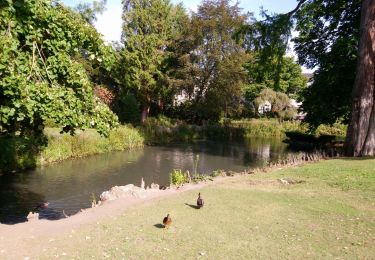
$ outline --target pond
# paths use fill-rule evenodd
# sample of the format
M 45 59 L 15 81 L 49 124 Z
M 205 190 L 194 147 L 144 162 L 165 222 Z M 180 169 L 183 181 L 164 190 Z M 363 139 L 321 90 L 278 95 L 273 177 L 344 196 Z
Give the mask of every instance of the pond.
M 261 166 L 270 161 L 275 161 L 284 156 L 289 152 L 280 139 L 272 139 L 254 138 L 243 143 L 205 141 L 192 144 L 176 144 L 165 146 L 146 147 L 141 149 L 97 155 L 75 160 L 68 160 L 60 163 L 38 168 L 32 171 L 21 173 L 0 176 L 0 223 L 12 224 L 25 221 L 28 213 L 35 210 L 38 204 L 45 202 L 49 202 L 48 208 L 39 210 L 40 217 L 53 220 L 63 217 L 63 211 L 68 215 L 75 214 L 81 209 L 90 207 L 94 195 L 97 199 L 103 191 L 115 186 L 127 185 L 131 183 L 140 186 L 142 177 L 147 186 L 154 182 L 163 185 L 169 185 L 169 173 L 174 169 L 190 170 L 191 174 L 194 170 L 194 165 L 197 164 L 197 172 L 208 174 L 217 169 L 238 171 Z

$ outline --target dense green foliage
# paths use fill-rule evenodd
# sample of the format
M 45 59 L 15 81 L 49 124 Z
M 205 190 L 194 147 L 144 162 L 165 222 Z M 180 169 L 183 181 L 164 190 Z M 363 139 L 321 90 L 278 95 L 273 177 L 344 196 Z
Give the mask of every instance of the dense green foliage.
M 45 120 L 50 119 L 62 127 L 64 131 L 74 133 L 75 128 L 83 128 L 90 127 L 95 128 L 102 134 L 107 135 L 110 129 L 116 125 L 117 119 L 113 113 L 93 95 L 93 87 L 82 64 L 74 60 L 74 56 L 82 56 L 89 60 L 98 67 L 109 70 L 114 62 L 111 48 L 105 46 L 98 32 L 78 15 L 69 9 L 56 2 L 48 0 L 24 1 L 18 0 L 14 1 L 2 1 L 0 5 L 0 105 L 0 132 L 13 134 L 20 130 L 22 134 L 42 134 Z

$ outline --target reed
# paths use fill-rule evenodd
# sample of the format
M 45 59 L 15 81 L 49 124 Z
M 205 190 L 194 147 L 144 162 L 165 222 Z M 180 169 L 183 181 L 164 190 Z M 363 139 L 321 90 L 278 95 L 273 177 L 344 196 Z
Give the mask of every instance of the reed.
M 143 147 L 144 139 L 136 129 L 130 126 L 121 126 L 113 130 L 112 130 L 108 138 L 100 136 L 95 130 L 89 129 L 85 131 L 79 131 L 76 135 L 72 136 L 68 134 L 59 134 L 58 129 L 47 129 L 46 134 L 48 138 L 48 146 L 42 152 L 40 156 L 40 165 L 61 161 L 66 159 L 83 157 L 96 154 L 100 154 L 112 151 L 120 151 L 139 147 Z

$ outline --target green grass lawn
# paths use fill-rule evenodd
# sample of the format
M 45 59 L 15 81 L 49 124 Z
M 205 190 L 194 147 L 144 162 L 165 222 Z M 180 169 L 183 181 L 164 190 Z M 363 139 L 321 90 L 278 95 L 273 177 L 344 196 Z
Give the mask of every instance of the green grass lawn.
M 336 159 L 299 167 L 291 168 L 253 175 L 230 177 L 219 183 L 207 186 L 200 190 L 206 202 L 204 209 L 197 210 L 184 203 L 195 204 L 198 190 L 186 192 L 148 205 L 138 206 L 125 211 L 122 215 L 110 220 L 101 222 L 62 236 L 52 243 L 47 244 L 47 250 L 39 257 L 49 259 L 57 256 L 69 259 L 101 259 L 105 258 L 118 259 L 237 259 L 375 259 L 375 159 L 364 160 Z M 170 213 L 173 220 L 172 226 L 167 230 L 158 227 L 166 213 Z M 277 181 L 280 177 L 303 181 L 301 184 L 282 185 Z

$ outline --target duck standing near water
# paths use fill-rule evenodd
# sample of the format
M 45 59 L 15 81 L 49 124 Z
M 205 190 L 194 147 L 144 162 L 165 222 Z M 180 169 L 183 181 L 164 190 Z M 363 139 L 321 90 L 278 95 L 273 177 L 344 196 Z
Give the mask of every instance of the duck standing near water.
M 48 202 L 42 202 L 44 203 L 39 203 L 36 207 L 35 209 L 38 210 L 49 208 L 48 207 L 50 203 Z
M 202 199 L 200 192 L 198 195 L 197 203 L 197 207 L 200 208 L 204 206 L 204 202 L 203 197 Z

